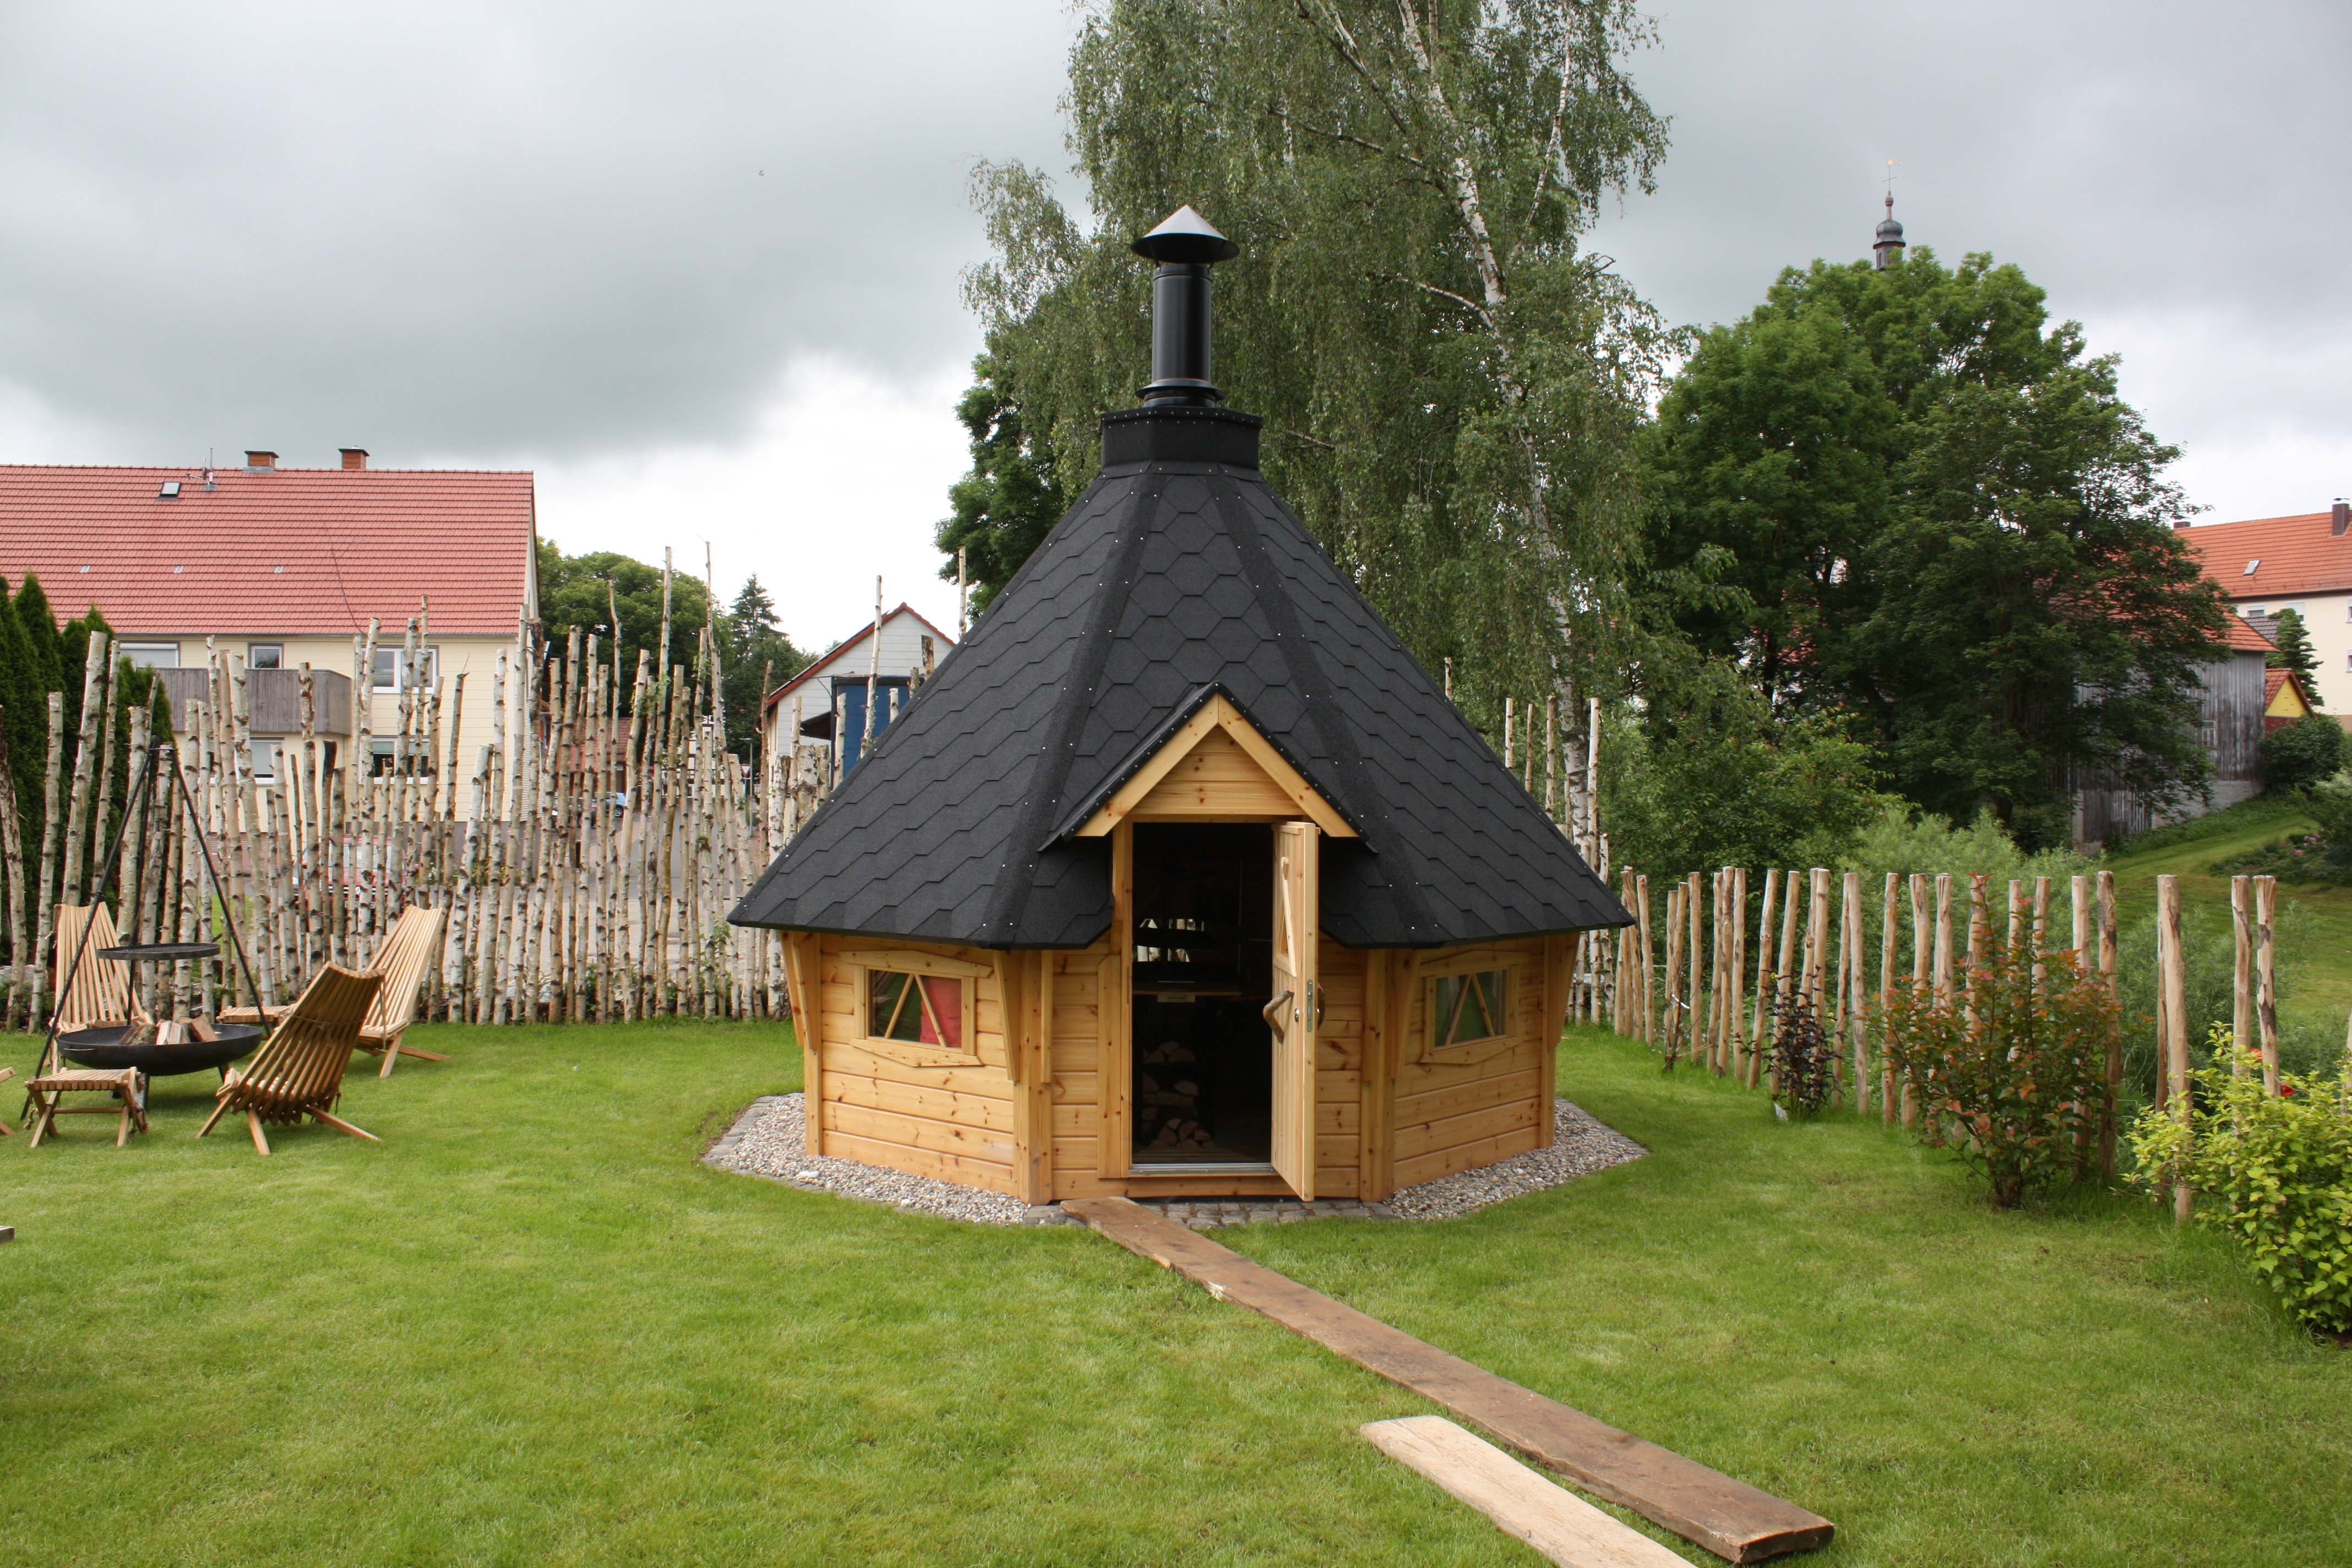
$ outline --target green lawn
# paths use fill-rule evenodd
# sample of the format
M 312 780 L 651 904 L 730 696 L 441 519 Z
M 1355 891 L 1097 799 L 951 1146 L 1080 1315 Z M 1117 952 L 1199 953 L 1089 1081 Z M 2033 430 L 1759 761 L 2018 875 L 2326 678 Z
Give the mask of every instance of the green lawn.
M 90 1117 L 40 1151 L 0 1142 L 0 1216 L 20 1234 L 0 1255 L 11 1332 L 0 1352 L 0 1434 L 14 1515 L 0 1562 L 32 1563 L 1535 1563 L 1534 1555 L 1353 1436 L 1360 1422 L 1426 1410 L 1420 1401 L 1082 1231 L 970 1228 L 705 1170 L 694 1157 L 746 1100 L 795 1085 L 799 1058 L 780 1028 L 675 1026 L 422 1031 L 457 1061 L 352 1079 L 346 1108 L 381 1146 L 316 1129 L 282 1132 L 266 1162 L 234 1131 L 196 1143 L 203 1080 L 159 1083 L 152 1134 L 118 1153 Z M 2289 1328 L 2209 1238 L 2179 1236 L 2141 1206 L 2094 1198 L 2063 1214 L 1994 1215 L 1951 1166 L 1850 1118 L 1779 1126 L 1757 1097 L 1687 1074 L 1664 1081 L 1633 1047 L 1581 1032 L 1562 1049 L 1561 1089 L 1656 1152 L 1568 1187 L 1442 1226 L 1334 1221 L 1219 1233 L 1238 1248 L 1482 1364 L 1831 1516 L 1843 1532 L 1821 1564 L 2314 1563 L 2351 1559 L 2352 1361 Z

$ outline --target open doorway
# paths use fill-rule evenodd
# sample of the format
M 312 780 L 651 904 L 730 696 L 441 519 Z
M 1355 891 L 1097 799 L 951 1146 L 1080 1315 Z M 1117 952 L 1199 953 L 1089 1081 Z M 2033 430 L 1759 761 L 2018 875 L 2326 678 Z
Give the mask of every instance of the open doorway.
M 1246 1165 L 1272 1169 L 1272 1042 L 1263 1011 L 1270 997 L 1273 921 L 1272 828 L 1263 825 L 1138 824 L 1132 830 L 1132 1154 L 1136 1165 Z

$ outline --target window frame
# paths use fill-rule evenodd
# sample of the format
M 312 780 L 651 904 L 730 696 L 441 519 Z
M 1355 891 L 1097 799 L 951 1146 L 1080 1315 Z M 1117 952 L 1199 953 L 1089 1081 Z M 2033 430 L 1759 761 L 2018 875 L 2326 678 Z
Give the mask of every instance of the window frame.
M 116 651 L 120 658 L 129 660 L 137 669 L 180 668 L 181 644 L 177 642 L 148 641 L 126 641 L 119 644 Z M 169 663 L 152 662 L 152 654 L 167 648 L 169 652 Z M 142 654 L 152 657 L 142 659 Z
M 252 773 L 254 783 L 261 784 L 275 784 L 280 781 L 281 766 L 285 758 L 285 736 L 254 736 L 249 742 L 254 763 Z M 264 748 L 268 757 L 268 771 L 263 771 Z
M 985 1065 L 979 1049 L 978 999 L 980 981 L 995 973 L 992 966 L 914 950 L 866 949 L 846 951 L 837 955 L 850 972 L 854 997 L 853 1031 L 848 1042 L 867 1052 L 913 1067 L 936 1068 L 971 1068 Z M 954 1048 L 873 1036 L 871 1016 L 872 974 L 900 974 L 914 979 L 954 979 L 961 982 L 961 1046 Z
M 1504 1054 L 1525 1043 L 1524 1006 L 1521 992 L 1532 956 L 1527 952 L 1492 948 L 1475 948 L 1423 962 L 1419 975 L 1423 1017 L 1414 1034 L 1419 1063 L 1436 1065 L 1476 1064 Z M 1503 973 L 1503 1026 L 1500 1033 L 1440 1047 L 1438 1041 L 1437 992 L 1439 981 L 1496 972 Z
M 285 668 L 284 656 L 284 644 L 276 642 L 248 643 L 247 650 L 247 668 L 248 671 L 267 668 L 277 669 Z M 266 664 L 259 663 L 259 655 L 266 650 L 271 657 L 271 663 Z

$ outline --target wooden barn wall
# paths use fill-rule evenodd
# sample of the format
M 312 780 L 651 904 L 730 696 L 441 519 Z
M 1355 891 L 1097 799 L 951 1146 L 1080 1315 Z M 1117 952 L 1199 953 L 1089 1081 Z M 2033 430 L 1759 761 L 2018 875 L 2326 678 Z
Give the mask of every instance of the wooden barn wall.
M 1482 1062 L 1423 1063 L 1415 1060 L 1428 1037 L 1428 981 L 1415 979 L 1395 1086 L 1394 1189 L 1509 1158 L 1549 1142 L 1549 1109 L 1540 1105 L 1543 1084 L 1544 944 L 1540 938 L 1481 945 L 1528 955 L 1507 993 L 1512 1044 Z M 1458 949 L 1431 952 L 1427 961 L 1441 961 Z
M 992 975 L 975 981 L 975 1067 L 941 1068 L 913 1066 L 867 1052 L 854 1042 L 863 1037 L 851 967 L 841 956 L 845 951 L 873 951 L 886 944 L 874 940 L 825 937 L 822 945 L 823 1058 L 819 1113 L 825 1153 L 1003 1193 L 1015 1193 L 1014 1088 L 1006 1068 L 1005 1017 L 999 981 Z M 982 949 L 897 942 L 888 945 L 992 966 L 997 955 Z
M 2165 822 L 2184 821 L 2247 800 L 2261 792 L 2260 747 L 2264 735 L 2264 660 L 2259 653 L 2242 650 L 2200 667 L 2201 687 L 2198 739 L 2213 762 L 2214 773 L 2210 804 L 2194 800 L 2160 815 L 2136 793 L 2116 788 L 2105 774 L 2086 771 L 2077 774 L 2074 832 L 2078 844 L 2101 843 L 2112 830 L 2140 832 Z

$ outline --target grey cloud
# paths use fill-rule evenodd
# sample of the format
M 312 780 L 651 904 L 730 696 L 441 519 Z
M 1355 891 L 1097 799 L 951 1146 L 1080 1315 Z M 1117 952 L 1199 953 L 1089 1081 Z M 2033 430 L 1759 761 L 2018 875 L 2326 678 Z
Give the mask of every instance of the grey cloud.
M 210 440 L 268 442 L 314 461 L 354 439 L 387 451 L 571 453 L 741 436 L 794 353 L 836 354 L 895 375 L 929 368 L 967 335 L 955 276 L 982 248 L 963 186 L 974 156 L 1058 157 L 1057 100 L 1068 19 L 1051 5 L 1005 8 L 867 1 L 856 5 L 565 5 L 236 6 L 8 7 L 0 16 L 0 373 L 67 418 L 109 431 L 128 456 L 183 458 Z

